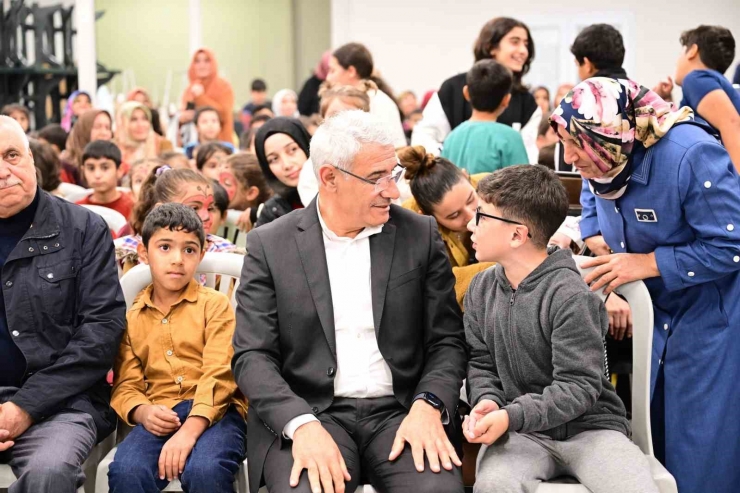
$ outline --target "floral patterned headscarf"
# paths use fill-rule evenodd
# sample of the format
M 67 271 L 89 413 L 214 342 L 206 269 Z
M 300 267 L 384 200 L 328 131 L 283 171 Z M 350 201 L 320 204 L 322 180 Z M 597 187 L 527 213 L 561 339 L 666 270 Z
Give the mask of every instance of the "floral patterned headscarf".
M 687 106 L 677 110 L 654 92 L 631 80 L 594 77 L 581 82 L 570 91 L 550 117 L 551 126 L 557 133 L 559 125 L 564 128 L 604 174 L 602 177 L 588 180 L 593 193 L 601 198 L 614 200 L 622 196 L 628 184 L 632 170 L 631 154 L 636 139 L 646 148 L 655 144 L 676 123 L 693 119 L 693 111 Z

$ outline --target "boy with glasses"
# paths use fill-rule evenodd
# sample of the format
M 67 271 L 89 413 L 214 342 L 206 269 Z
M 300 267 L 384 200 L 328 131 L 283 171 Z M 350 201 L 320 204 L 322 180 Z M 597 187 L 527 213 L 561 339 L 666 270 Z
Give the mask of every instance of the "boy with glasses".
M 467 441 L 484 444 L 478 456 L 476 490 L 490 492 L 535 491 L 539 482 L 565 475 L 575 477 L 593 493 L 657 492 L 645 456 L 629 439 L 630 429 L 624 406 L 606 376 L 603 341 L 609 322 L 603 303 L 584 283 L 569 250 L 548 251 L 547 242 L 567 216 L 569 198 L 555 173 L 541 166 L 524 165 L 505 168 L 483 179 L 478 186 L 480 206 L 469 226 L 478 261 L 497 261 L 496 266 L 474 277 L 465 297 L 464 324 L 470 355 L 467 384 L 472 411 L 462 424 Z

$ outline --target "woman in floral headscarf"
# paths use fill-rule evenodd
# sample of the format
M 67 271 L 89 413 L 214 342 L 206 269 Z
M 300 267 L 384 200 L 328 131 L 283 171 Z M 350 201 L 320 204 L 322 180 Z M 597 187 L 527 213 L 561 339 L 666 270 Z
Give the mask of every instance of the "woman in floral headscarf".
M 129 101 L 122 104 L 117 113 L 117 127 L 116 142 L 122 152 L 122 165 L 123 175 L 127 175 L 130 165 L 141 159 L 156 158 L 160 153 L 173 150 L 171 142 L 155 133 L 151 123 L 151 113 L 148 107 L 138 101 Z
M 574 88 L 551 116 L 551 122 L 563 142 L 566 160 L 586 179 L 582 199 L 586 208 L 595 207 L 595 224 L 581 224 L 583 237 L 602 234 L 613 254 L 598 257 L 583 265 L 597 267 L 586 279 L 594 290 L 606 285 L 606 293 L 625 283 L 643 279 L 653 300 L 655 322 L 652 352 L 652 429 L 656 455 L 676 478 L 681 493 L 734 493 L 740 483 L 740 420 L 736 417 L 740 404 L 740 273 L 740 180 L 725 149 L 716 140 L 709 127 L 694 120 L 690 108 L 675 110 L 655 93 L 631 81 L 591 77 Z M 596 199 L 587 200 L 590 191 Z
M 184 115 L 179 119 L 182 124 L 193 120 L 196 109 L 207 106 L 216 108 L 221 118 L 222 129 L 218 139 L 227 142 L 234 142 L 233 116 L 234 96 L 232 87 L 230 83 L 218 75 L 218 65 L 214 54 L 210 49 L 202 48 L 195 52 L 188 72 L 189 84 L 183 94 L 181 107 Z

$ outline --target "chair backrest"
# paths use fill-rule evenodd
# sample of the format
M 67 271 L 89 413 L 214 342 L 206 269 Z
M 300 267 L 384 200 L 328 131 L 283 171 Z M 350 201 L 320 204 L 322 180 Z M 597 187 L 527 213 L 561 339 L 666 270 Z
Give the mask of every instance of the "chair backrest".
M 236 224 L 243 211 L 229 209 L 227 212 L 227 217 L 218 233 L 218 235 L 230 241 L 238 247 L 246 248 L 246 232 L 240 231 Z
M 632 441 L 647 455 L 654 456 L 652 440 L 650 417 L 650 386 L 652 341 L 654 326 L 654 315 L 652 301 L 646 286 L 642 281 L 636 281 L 621 286 L 615 291 L 625 298 L 629 305 L 632 312 L 633 326 L 633 368 L 632 391 Z M 583 276 L 594 269 L 581 269 L 579 265 L 590 257 L 573 256 Z
M 239 284 L 244 257 L 238 254 L 217 252 L 207 252 L 196 271 L 197 278 L 204 274 L 206 281 L 206 286 L 216 289 L 228 296 L 233 307 L 236 308 L 235 292 Z M 132 268 L 121 277 L 120 282 L 128 310 L 131 307 L 136 297 L 152 280 L 151 273 L 148 265 L 140 264 Z
M 59 187 L 59 190 L 62 194 L 65 200 L 73 203 L 84 198 L 92 193 L 92 190 L 73 184 L 62 182 Z
M 127 223 L 127 219 L 120 213 L 116 210 L 101 206 L 88 204 L 81 205 L 102 217 L 110 229 L 117 234 Z

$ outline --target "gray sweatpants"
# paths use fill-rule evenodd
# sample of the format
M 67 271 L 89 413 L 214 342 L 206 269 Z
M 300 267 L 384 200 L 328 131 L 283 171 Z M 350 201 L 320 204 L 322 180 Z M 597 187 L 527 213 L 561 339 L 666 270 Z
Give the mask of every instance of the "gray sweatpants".
M 64 409 L 43 421 L 33 424 L 28 430 L 15 440 L 14 446 L 4 452 L 0 452 L 0 463 L 9 464 L 18 480 L 10 486 L 9 493 L 38 493 L 42 492 L 73 493 L 85 482 L 85 476 L 81 467 L 95 445 L 96 437 L 96 427 L 92 417 L 86 413 L 70 409 Z M 15 392 L 7 388 L 0 388 L 0 403 L 8 401 Z
M 567 440 L 557 441 L 540 434 L 521 434 L 510 432 L 490 446 L 483 446 L 478 454 L 474 493 L 534 493 L 541 482 L 564 476 L 572 476 L 594 493 L 658 493 L 658 489 L 652 478 L 648 462 L 640 449 L 621 433 L 610 430 L 595 430 L 583 432 Z

